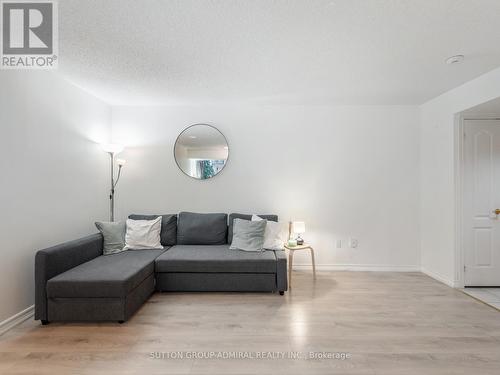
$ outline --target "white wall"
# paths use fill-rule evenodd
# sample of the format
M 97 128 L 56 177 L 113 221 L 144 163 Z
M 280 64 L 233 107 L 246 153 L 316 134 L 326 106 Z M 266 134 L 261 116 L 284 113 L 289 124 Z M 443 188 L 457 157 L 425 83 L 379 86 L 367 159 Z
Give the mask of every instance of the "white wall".
M 2 225 L 0 230 L 3 248 L 0 266 L 0 321 L 33 304 L 33 253 L 38 249 L 94 232 L 93 221 L 107 218 L 108 158 L 98 147 L 109 135 L 111 121 L 114 140 L 129 146 L 122 156 L 129 159 L 117 192 L 117 212 L 120 219 L 133 212 L 177 212 L 181 210 L 235 212 L 276 212 L 282 220 L 302 219 L 307 222 L 306 238 L 316 246 L 318 264 L 375 269 L 416 269 L 421 264 L 424 271 L 450 284 L 456 282 L 454 250 L 455 246 L 454 117 L 456 113 L 500 96 L 500 68 L 424 104 L 421 108 L 400 106 L 251 106 L 237 105 L 166 107 L 110 107 L 49 72 L 0 71 L 0 154 Z M 195 181 L 180 173 L 173 158 L 173 143 L 184 126 L 205 121 L 216 126 L 228 137 L 231 157 L 225 170 L 211 181 Z M 348 237 L 359 239 L 359 249 L 346 249 Z M 343 249 L 335 249 L 335 239 L 343 239 Z M 298 256 L 297 263 L 308 264 L 308 257 Z
M 315 245 L 317 252 L 317 263 L 325 265 L 354 265 L 393 269 L 417 269 L 419 265 L 418 191 L 419 187 L 418 153 L 419 111 L 417 107 L 391 106 L 304 107 L 298 106 L 266 107 L 229 105 L 225 106 L 161 107 L 113 107 L 113 140 L 129 146 L 121 156 L 128 160 L 117 193 L 117 216 L 122 219 L 131 213 L 175 213 L 182 210 L 213 212 L 278 213 L 282 220 L 303 219 L 307 224 L 306 239 Z M 173 145 L 178 134 L 189 125 L 200 122 L 210 123 L 219 128 L 228 139 L 230 151 L 229 163 L 219 176 L 207 181 L 196 181 L 186 176 L 177 168 L 173 156 Z M 346 239 L 351 236 L 359 239 L 359 249 L 346 249 Z M 344 240 L 344 249 L 334 249 L 334 241 L 338 238 Z M 297 256 L 297 263 L 310 263 L 306 256 Z
M 421 174 L 421 184 L 420 188 L 421 200 L 421 265 L 423 271 L 440 280 L 450 285 L 456 285 L 459 276 L 455 266 L 455 237 L 458 230 L 455 220 L 457 208 L 455 190 L 455 138 L 456 134 L 455 115 L 462 111 L 500 96 L 500 68 L 493 71 L 444 94 L 422 105 L 421 110 L 422 119 L 420 136 Z
M 0 228 L 1 247 L 0 276 L 0 322 L 34 304 L 34 256 L 36 250 L 95 232 L 93 220 L 107 218 L 107 187 L 108 159 L 97 144 L 109 138 L 110 124 L 110 108 L 98 100 L 76 88 L 47 71 L 0 71 L 0 171 L 1 181 L 0 202 L 2 221 Z
M 373 269 L 415 269 L 421 264 L 424 271 L 450 284 L 455 283 L 455 210 L 454 117 L 456 113 L 500 96 L 500 68 L 426 103 L 421 108 L 398 106 L 354 106 L 340 107 L 304 106 L 260 106 L 122 107 L 111 108 L 47 71 L 0 71 L 0 156 L 2 225 L 0 231 L 3 251 L 0 266 L 0 322 L 33 304 L 33 253 L 38 249 L 94 232 L 93 221 L 107 218 L 108 159 L 98 145 L 108 139 L 111 121 L 114 140 L 129 146 L 122 156 L 128 160 L 117 194 L 118 218 L 133 212 L 176 212 L 181 210 L 235 212 L 277 212 L 283 220 L 302 219 L 307 222 L 306 238 L 316 246 L 318 263 L 324 265 L 351 265 Z M 225 170 L 212 181 L 194 181 L 180 172 L 173 159 L 173 141 L 184 127 L 199 122 L 212 123 L 225 134 L 230 144 L 230 160 Z M 359 239 L 359 248 L 354 250 L 345 248 L 348 237 Z M 342 250 L 334 247 L 336 238 L 344 241 Z M 308 258 L 298 256 L 297 263 L 309 263 Z

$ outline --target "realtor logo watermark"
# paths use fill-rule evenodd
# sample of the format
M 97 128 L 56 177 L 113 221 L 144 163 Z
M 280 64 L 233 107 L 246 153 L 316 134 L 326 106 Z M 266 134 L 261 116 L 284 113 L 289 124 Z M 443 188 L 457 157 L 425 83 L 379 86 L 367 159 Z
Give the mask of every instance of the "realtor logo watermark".
M 58 60 L 58 30 L 57 3 L 53 1 L 9 1 L 0 1 L 0 19 L 2 23 L 1 31 L 0 68 L 5 69 L 52 69 L 57 68 Z

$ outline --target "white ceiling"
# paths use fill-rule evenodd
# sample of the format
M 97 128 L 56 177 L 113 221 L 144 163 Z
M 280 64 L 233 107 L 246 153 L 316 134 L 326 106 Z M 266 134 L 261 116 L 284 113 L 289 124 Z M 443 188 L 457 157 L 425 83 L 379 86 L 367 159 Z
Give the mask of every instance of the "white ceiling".
M 169 104 L 203 102 L 241 101 L 270 104 L 419 104 L 480 75 L 500 66 L 500 0 L 170 0 L 59 0 L 60 48 L 59 71 L 71 81 L 112 104 Z M 448 66 L 443 61 L 453 54 L 464 54 L 467 59 L 460 65 Z

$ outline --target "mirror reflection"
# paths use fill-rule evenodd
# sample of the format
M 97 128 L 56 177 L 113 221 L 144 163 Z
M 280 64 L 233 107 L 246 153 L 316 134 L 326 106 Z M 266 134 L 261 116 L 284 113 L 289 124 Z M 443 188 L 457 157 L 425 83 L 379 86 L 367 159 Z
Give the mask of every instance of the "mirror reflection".
M 227 161 L 229 152 L 227 141 L 223 134 L 216 128 L 210 125 L 204 124 L 195 124 L 185 129 L 177 138 L 174 148 L 174 154 L 177 165 L 185 174 L 196 179 L 202 180 L 211 178 L 218 174 L 224 167 Z

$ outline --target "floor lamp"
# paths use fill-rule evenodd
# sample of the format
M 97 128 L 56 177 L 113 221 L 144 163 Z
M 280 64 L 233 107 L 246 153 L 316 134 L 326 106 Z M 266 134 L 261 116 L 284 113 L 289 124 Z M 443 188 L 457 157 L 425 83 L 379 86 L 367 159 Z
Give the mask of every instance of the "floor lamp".
M 115 189 L 117 185 L 120 178 L 122 168 L 126 161 L 122 159 L 115 159 L 116 155 L 124 150 L 124 146 L 117 144 L 102 144 L 102 149 L 110 155 L 110 193 L 109 197 L 110 201 L 110 221 L 113 222 L 114 220 L 114 199 Z M 114 175 L 115 161 L 118 166 L 118 173 L 116 179 Z

